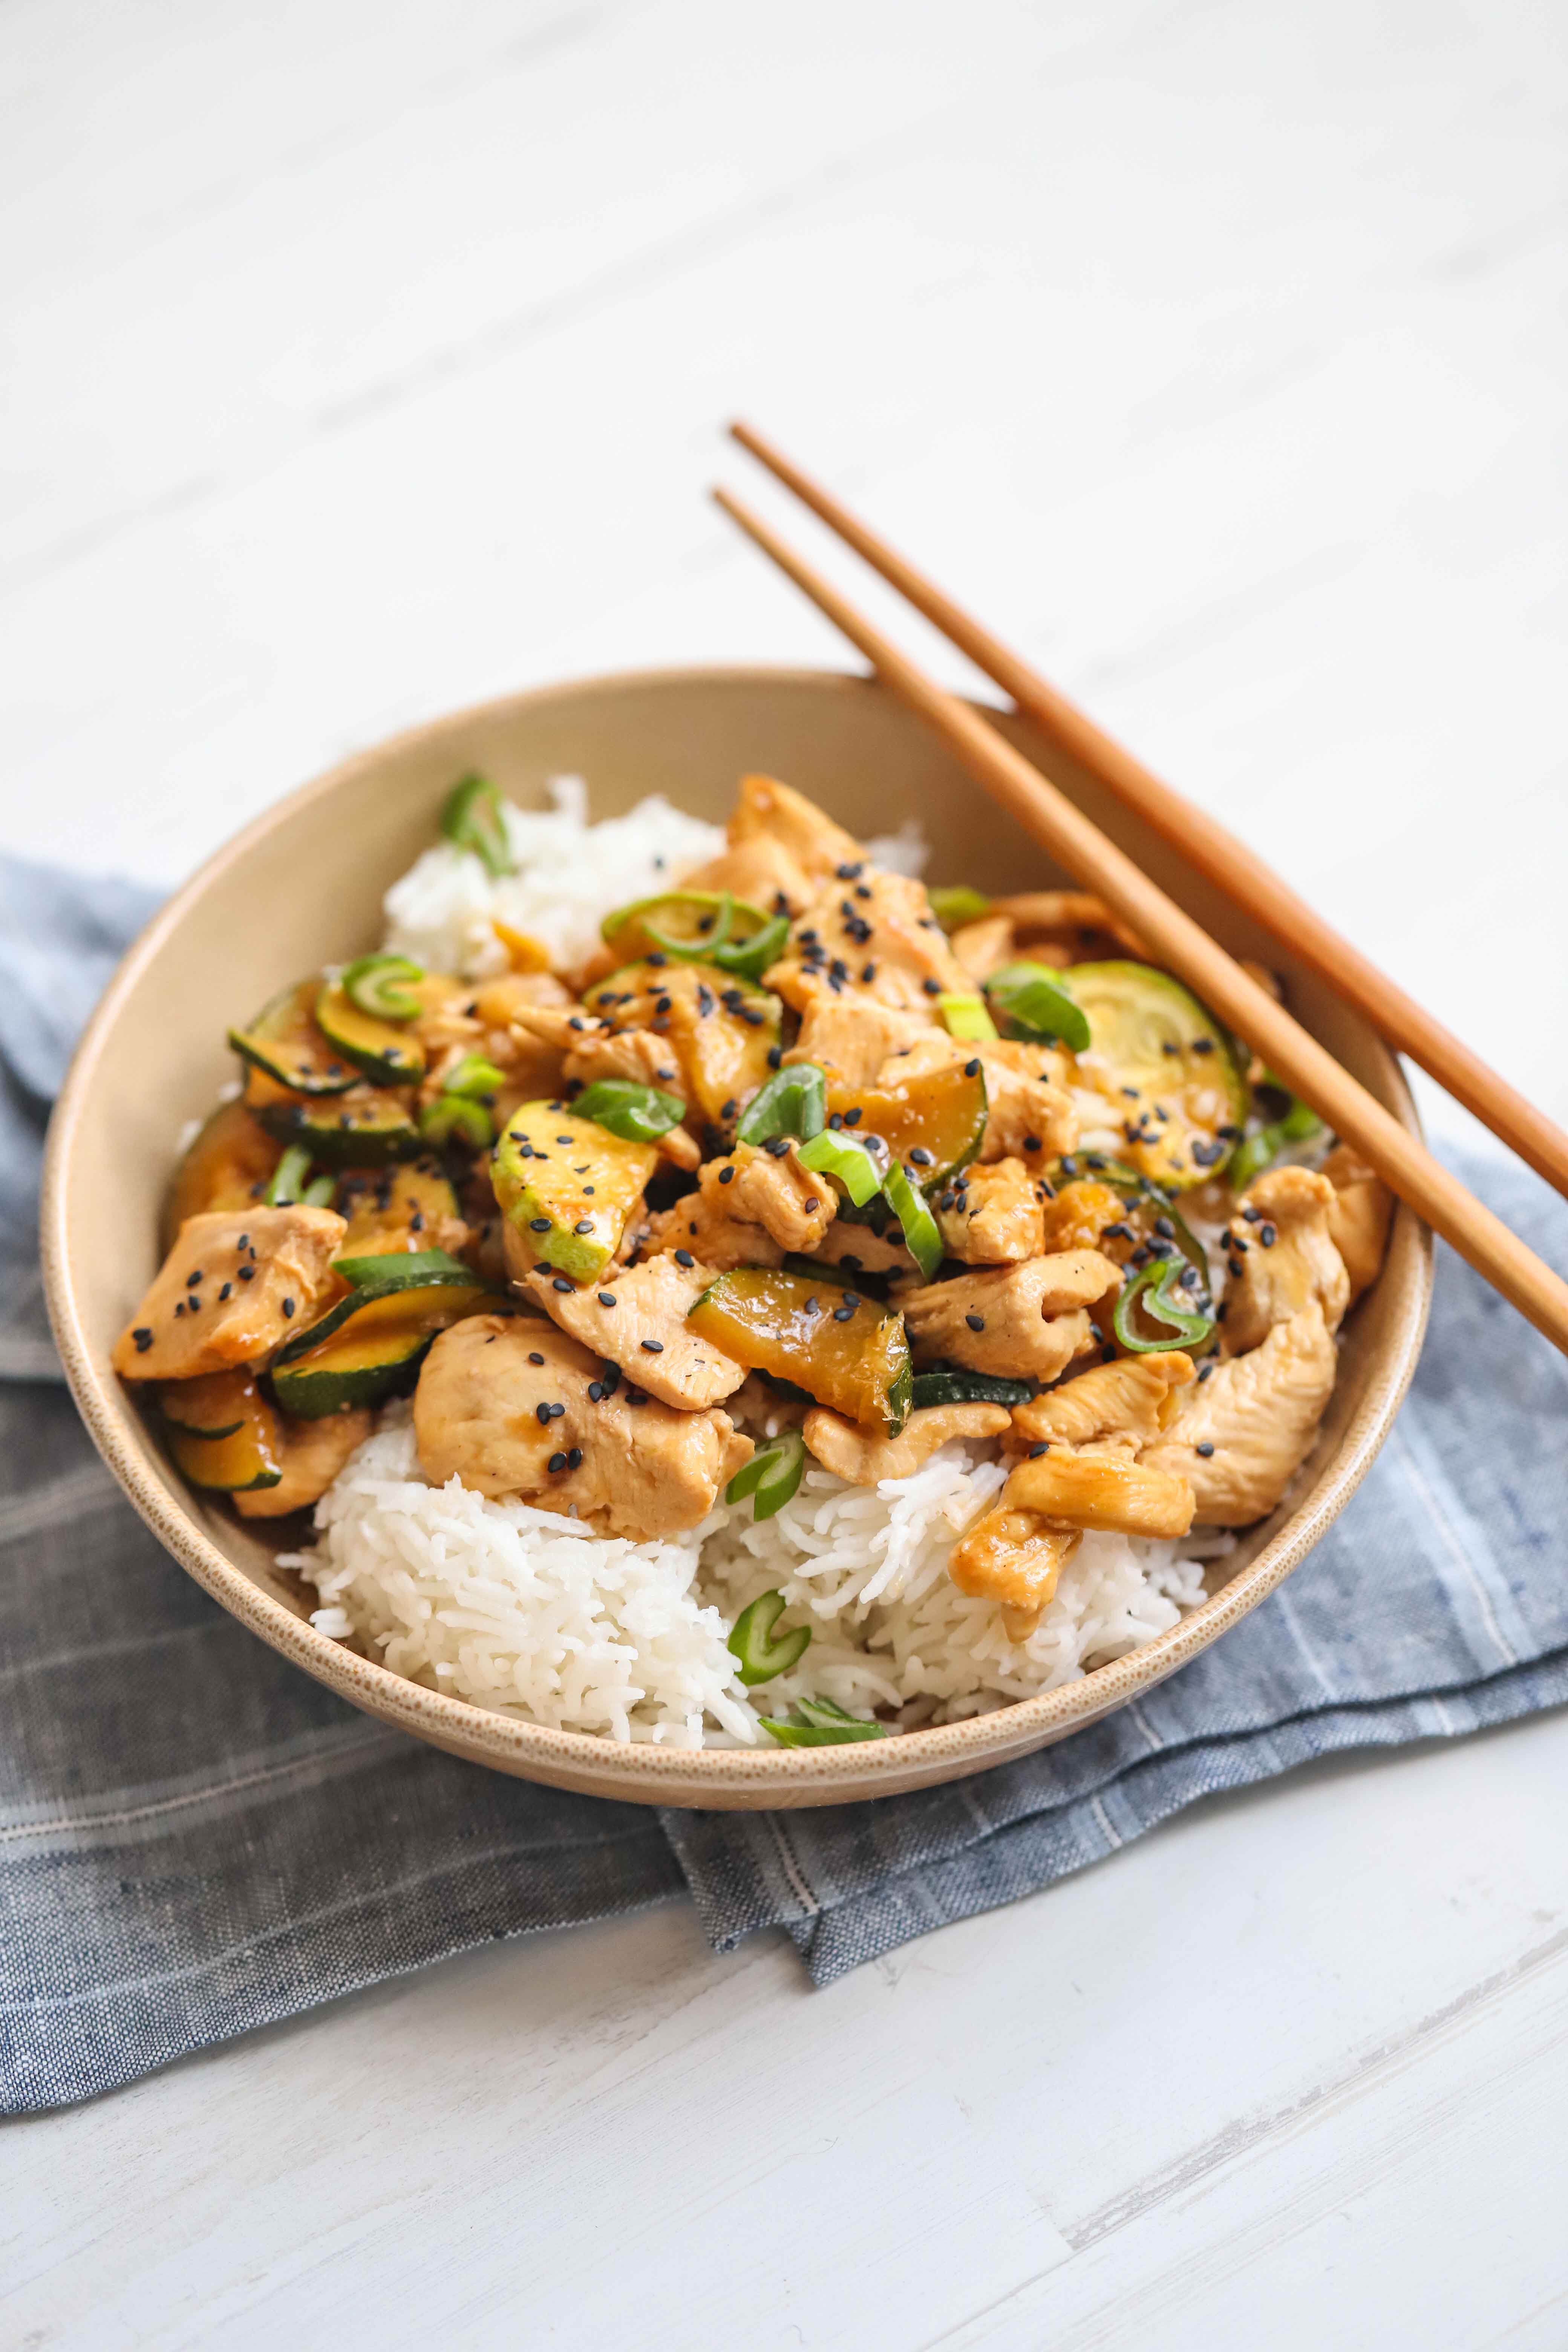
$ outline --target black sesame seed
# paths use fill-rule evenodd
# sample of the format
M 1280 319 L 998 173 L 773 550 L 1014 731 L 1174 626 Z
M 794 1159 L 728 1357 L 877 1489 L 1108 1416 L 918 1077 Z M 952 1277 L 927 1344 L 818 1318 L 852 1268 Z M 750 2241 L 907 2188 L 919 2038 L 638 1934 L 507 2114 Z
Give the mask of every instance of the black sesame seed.
M 1115 1361 L 1117 1353 L 1115 1346 L 1107 1342 L 1101 1349 L 1101 1360 L 1108 1363 Z
M 604 1307 L 612 1308 L 617 1304 L 616 1295 L 607 1291 L 600 1291 L 597 1295 L 598 1303 Z
M 839 1262 L 845 1268 L 857 1272 L 862 1270 L 863 1262 L 858 1255 L 847 1253 L 842 1255 Z
M 841 1322 L 846 1322 L 853 1318 L 856 1311 L 853 1307 L 841 1306 L 833 1311 L 833 1319 Z
M 568 1457 L 565 1452 L 560 1451 L 552 1454 L 549 1459 L 547 1467 L 552 1474 L 563 1472 L 567 1466 Z
M 721 1184 L 728 1184 L 733 1181 L 735 1171 L 733 1166 L 726 1166 L 720 1171 L 719 1181 Z
M 231 1297 L 233 1286 L 231 1282 L 226 1281 L 221 1286 L 217 1295 L 219 1303 L 226 1301 Z
M 938 996 L 942 992 L 941 981 L 929 975 L 922 982 L 922 989 L 929 996 Z
M 811 1195 L 806 1197 L 803 1204 L 804 1213 L 809 1215 L 816 1213 L 821 1206 L 820 1196 Z
M 239 1236 L 236 1245 L 237 1250 L 246 1250 L 249 1245 L 249 1234 L 243 1234 Z
M 291 1319 L 295 1312 L 295 1302 L 291 1297 L 286 1297 L 280 1301 L 281 1312 L 286 1319 Z M 192 1311 L 195 1311 L 196 1302 L 192 1300 Z
M 184 1301 L 176 1303 L 174 1312 L 176 1318 L 184 1316 L 185 1309 Z
M 549 1405 L 549 1412 L 552 1419 L 558 1419 L 564 1416 L 565 1408 L 563 1402 L 554 1402 Z
M 768 1068 L 777 1070 L 782 1065 L 783 1047 L 776 1045 L 769 1049 L 766 1058 Z
M 1205 1459 L 1211 1457 L 1215 1451 L 1214 1444 L 1209 1441 L 1204 1441 L 1197 1444 L 1194 1450 L 1198 1455 Z
M 1271 1223 L 1265 1223 L 1259 1227 L 1258 1238 L 1261 1246 L 1268 1248 L 1274 1246 L 1278 1239 L 1277 1227 Z
M 144 1327 L 139 1327 L 132 1331 L 133 1341 L 138 1353 L 145 1353 L 153 1345 L 153 1334 L 151 1328 Z
M 568 1294 L 574 1290 L 574 1286 L 567 1277 L 558 1276 L 553 1278 L 552 1286 L 558 1293 Z
M 653 1339 L 644 1339 L 640 1343 L 641 1348 L 644 1351 L 656 1354 L 664 1352 L 664 1343 Z
M 967 1076 L 972 1077 L 978 1076 L 982 1068 L 982 1063 L 979 1057 L 973 1057 L 964 1065 L 963 1074 Z
M 578 1235 L 586 1235 L 594 1230 L 592 1218 L 585 1217 L 574 1223 L 574 1233 Z
M 1213 1040 L 1207 1037 L 1200 1037 L 1191 1041 L 1191 1050 L 1194 1054 L 1202 1055 L 1211 1054 L 1215 1049 Z
M 603 1383 L 595 1380 L 588 1384 L 587 1394 L 590 1401 L 595 1402 L 602 1401 L 605 1393 Z
M 549 1402 L 542 1402 L 535 1406 L 536 1420 L 542 1425 L 547 1426 L 552 1417 Z
M 927 1167 L 934 1164 L 933 1155 L 924 1147 L 917 1146 L 911 1148 L 910 1154 L 910 1160 L 917 1166 Z
M 184 1278 L 186 1286 L 190 1287 L 199 1285 L 204 1278 L 203 1270 L 199 1268 L 188 1274 Z
M 1209 1379 L 1215 1368 L 1214 1361 L 1208 1361 L 1200 1366 L 1197 1374 L 1197 1381 L 1201 1384 Z
M 543 1354 L 538 1351 L 530 1351 L 528 1361 L 532 1365 L 542 1367 L 545 1360 Z
M 738 1108 L 738 1100 L 731 1097 L 722 1104 L 721 1109 L 721 1117 L 726 1120 L 735 1118 Z
M 1154 1230 L 1156 1234 L 1168 1240 L 1174 1238 L 1174 1227 L 1169 1216 L 1161 1215 L 1155 1219 Z
M 580 1467 L 584 1458 L 583 1448 L 574 1446 L 567 1453 L 567 1465 L 569 1469 L 574 1470 Z
M 254 1265 L 247 1265 L 237 1268 L 237 1279 L 243 1282 L 249 1282 L 255 1278 L 258 1269 Z
M 1026 1151 L 1033 1152 L 1042 1150 L 1042 1139 L 1036 1135 L 1026 1135 L 1024 1140 L 1024 1147 Z
M 984 1318 L 973 1313 L 968 1313 L 965 1318 L 966 1326 L 973 1331 L 981 1333 L 984 1328 Z
M 859 1108 L 855 1108 L 844 1113 L 844 1125 L 847 1128 L 852 1129 L 858 1126 L 863 1117 L 863 1110 Z
M 688 1268 L 693 1266 L 695 1263 L 693 1255 L 683 1248 L 678 1248 L 673 1254 L 677 1264 Z
M 542 1216 L 530 1221 L 530 1230 L 539 1233 L 549 1233 L 551 1222 L 548 1217 Z
M 1037 1459 L 1047 1454 L 1049 1450 L 1049 1441 L 1041 1441 L 1030 1446 L 1027 1458 L 1032 1459 Z

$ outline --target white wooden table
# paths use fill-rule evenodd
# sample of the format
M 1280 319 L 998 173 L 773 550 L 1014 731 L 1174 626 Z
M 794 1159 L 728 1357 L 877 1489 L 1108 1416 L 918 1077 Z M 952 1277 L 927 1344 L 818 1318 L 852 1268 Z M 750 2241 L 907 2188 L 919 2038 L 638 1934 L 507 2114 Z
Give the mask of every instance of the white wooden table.
M 783 15 L 692 0 L 328 0 L 105 9 L 80 0 L 14 0 L 0 16 L 0 318 L 5 341 L 0 845 L 171 880 L 271 797 L 352 747 L 450 705 L 563 674 L 675 659 L 841 659 L 823 626 L 702 504 L 724 415 L 747 411 L 839 485 L 1173 778 L 1234 820 L 1369 950 L 1561 1118 L 1566 1117 L 1562 456 L 1564 18 L 1535 0 L 1252 8 L 1237 0 L 802 0 Z M 0 2342 L 33 2352 L 635 2343 L 651 2352 L 956 2347 L 1559 2351 L 1567 2341 L 1568 1721 L 1549 1718 L 1460 1746 L 1341 1763 L 1203 1809 L 1047 1895 L 939 1935 L 817 1995 L 777 1939 L 714 1960 L 685 1909 L 491 1949 L 194 2061 L 94 2106 L 0 2132 Z

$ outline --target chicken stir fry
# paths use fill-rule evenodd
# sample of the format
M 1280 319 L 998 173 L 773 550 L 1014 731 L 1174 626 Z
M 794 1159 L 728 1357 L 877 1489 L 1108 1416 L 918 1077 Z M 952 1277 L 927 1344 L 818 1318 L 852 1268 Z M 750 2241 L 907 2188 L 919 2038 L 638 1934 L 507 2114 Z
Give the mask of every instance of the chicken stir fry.
M 392 1398 L 408 1396 L 424 1476 L 573 1517 L 608 1535 L 651 1541 L 699 1528 L 720 1503 L 768 1514 L 789 1503 L 810 1461 L 853 1487 L 911 1479 L 950 1448 L 994 1463 L 990 1506 L 954 1533 L 950 1577 L 1016 1642 L 1027 1641 L 1087 1537 L 1166 1541 L 1266 1517 L 1311 1449 L 1336 1377 L 1335 1333 L 1382 1264 L 1392 1203 L 1373 1172 L 1255 1074 L 1204 1008 L 1086 893 L 937 891 L 884 867 L 802 794 L 771 778 L 745 777 L 721 855 L 604 921 L 602 949 L 573 968 L 498 923 L 510 969 L 474 984 L 380 953 L 291 985 L 231 1037 L 245 1083 L 196 1136 L 174 1183 L 165 1261 L 113 1350 L 116 1370 L 145 1390 L 184 1475 L 253 1517 L 280 1517 L 316 1503 Z M 447 804 L 454 841 L 500 819 L 470 778 Z

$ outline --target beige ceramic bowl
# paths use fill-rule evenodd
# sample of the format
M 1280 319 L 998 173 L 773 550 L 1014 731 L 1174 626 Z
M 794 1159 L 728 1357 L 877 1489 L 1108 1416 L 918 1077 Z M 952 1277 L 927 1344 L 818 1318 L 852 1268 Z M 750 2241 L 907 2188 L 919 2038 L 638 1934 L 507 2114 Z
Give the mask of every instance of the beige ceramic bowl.
M 376 944 L 382 893 L 430 841 L 441 796 L 460 773 L 479 768 L 526 804 L 560 772 L 586 776 L 595 815 L 620 812 L 654 789 L 708 818 L 723 819 L 743 771 L 772 772 L 802 788 L 860 836 L 918 816 L 932 844 L 931 876 L 1005 891 L 1063 879 L 898 702 L 872 683 L 810 670 L 716 669 L 622 676 L 533 692 L 449 718 L 360 755 L 285 800 L 224 849 L 167 905 L 129 953 L 84 1035 L 53 1121 L 44 1192 L 42 1255 L 56 1337 L 77 1402 L 105 1459 L 148 1524 L 206 1591 L 273 1647 L 357 1706 L 440 1748 L 510 1773 L 609 1798 L 699 1807 L 793 1807 L 879 1796 L 968 1775 L 1061 1738 L 1144 1691 L 1214 1642 L 1298 1565 L 1349 1499 L 1382 1444 L 1415 1367 L 1429 1301 L 1430 1243 L 1412 1213 L 1399 1211 L 1381 1279 L 1348 1321 L 1340 1379 L 1320 1442 L 1291 1501 L 1222 1563 L 1226 1580 L 1173 1630 L 1069 1686 L 979 1717 L 879 1742 L 802 1750 L 686 1752 L 563 1733 L 491 1713 L 403 1680 L 313 1630 L 304 1590 L 276 1566 L 266 1537 L 184 1486 L 110 1369 L 108 1351 L 155 1267 L 159 1211 L 182 1124 L 207 1109 L 232 1068 L 223 1030 L 300 971 Z M 1005 731 L 1234 951 L 1278 959 L 1266 939 L 1019 719 L 999 719 Z M 1415 1115 L 1395 1063 L 1372 1033 L 1309 973 L 1285 971 L 1297 1014 L 1376 1096 L 1414 1129 Z

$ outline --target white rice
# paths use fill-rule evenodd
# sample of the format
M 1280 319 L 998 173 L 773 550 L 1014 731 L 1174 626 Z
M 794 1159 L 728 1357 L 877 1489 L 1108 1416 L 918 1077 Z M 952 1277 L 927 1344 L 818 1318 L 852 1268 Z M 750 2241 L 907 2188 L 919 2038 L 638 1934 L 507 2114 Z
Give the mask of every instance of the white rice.
M 508 961 L 490 926 L 498 919 L 540 940 L 563 965 L 582 962 L 599 946 L 599 920 L 611 909 L 677 885 L 684 875 L 716 856 L 724 847 L 724 831 L 679 810 L 659 795 L 647 796 L 626 815 L 588 824 L 585 785 L 578 777 L 559 777 L 550 781 L 551 810 L 524 810 L 507 801 L 502 811 L 517 873 L 492 878 L 478 856 L 441 841 L 426 852 L 385 896 L 386 947 L 436 970 L 474 978 L 504 969 Z
M 1179 1545 L 1090 1533 L 1083 1538 L 1035 1633 L 1021 1643 L 1007 1636 L 997 1604 L 963 1596 L 946 1573 L 953 1541 L 1001 1490 L 1005 1470 L 983 1449 L 949 1444 L 910 1478 L 855 1488 L 809 1460 L 797 1495 L 770 1521 L 722 1507 L 682 1538 L 642 1543 L 600 1536 L 557 1514 L 485 1498 L 454 1480 L 437 1489 L 420 1474 L 408 1406 L 393 1405 L 316 1507 L 317 1546 L 286 1559 L 321 1595 L 312 1622 L 415 1681 L 489 1708 L 560 1728 L 677 1747 L 767 1743 L 758 1714 L 784 1715 L 795 1697 L 823 1696 L 858 1714 L 895 1711 L 904 1727 L 985 1711 L 1059 1685 L 1154 1637 L 1203 1598 L 1204 1560 L 1231 1547 L 1230 1537 L 1191 1538 Z M 477 976 L 504 962 L 489 925 L 497 917 L 542 940 L 563 963 L 588 956 L 608 909 L 670 885 L 721 848 L 723 834 L 653 796 L 625 816 L 589 826 L 581 781 L 553 781 L 551 812 L 505 811 L 518 873 L 496 881 L 475 856 L 443 844 L 426 853 L 387 895 L 388 947 L 434 968 Z M 737 1680 L 726 1634 L 742 1607 L 774 1588 L 784 1595 L 784 1628 L 808 1623 L 813 1638 L 797 1668 L 751 1693 Z M 918 824 L 867 846 L 878 863 L 918 875 L 926 856 Z

